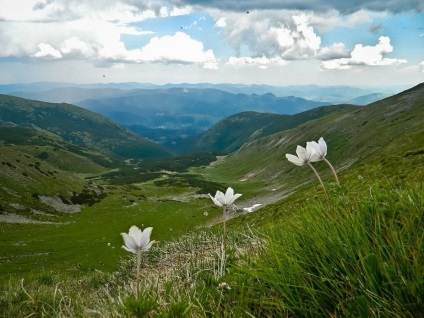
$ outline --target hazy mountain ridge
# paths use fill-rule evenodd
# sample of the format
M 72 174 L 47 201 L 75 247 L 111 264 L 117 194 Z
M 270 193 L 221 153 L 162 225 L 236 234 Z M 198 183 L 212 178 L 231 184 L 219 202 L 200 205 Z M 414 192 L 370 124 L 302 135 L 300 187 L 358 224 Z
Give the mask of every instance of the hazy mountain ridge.
M 388 96 L 398 93 L 408 88 L 407 86 L 369 87 L 355 87 L 342 85 L 336 86 L 300 85 L 281 86 L 232 84 L 224 83 L 220 84 L 202 83 L 193 84 L 191 83 L 184 83 L 157 85 L 146 83 L 137 83 L 133 82 L 125 83 L 108 83 L 86 84 L 64 83 L 39 82 L 37 83 L 0 85 L 0 93 L 12 95 L 26 98 L 51 102 L 63 102 L 74 103 L 86 99 L 97 98 L 96 92 L 109 90 L 114 91 L 118 94 L 124 94 L 130 90 L 147 89 L 169 89 L 173 88 L 212 89 L 216 89 L 228 92 L 234 94 L 255 94 L 262 95 L 267 93 L 271 93 L 279 97 L 294 96 L 305 99 L 330 103 L 335 104 L 350 103 L 354 99 L 373 94 L 384 94 Z M 91 97 L 86 95 L 90 90 L 94 91 Z M 368 103 L 378 100 L 376 95 L 374 100 L 368 100 Z
M 173 89 L 147 90 L 132 91 L 129 95 L 120 97 L 103 99 L 87 100 L 76 103 L 80 106 L 103 115 L 123 125 L 140 125 L 152 128 L 179 129 L 188 127 L 199 130 L 205 130 L 223 118 L 244 111 L 268 112 L 282 114 L 292 114 L 328 104 L 329 103 L 316 102 L 294 97 L 278 97 L 270 93 L 259 95 L 234 94 L 214 89 L 203 89 L 171 88 Z

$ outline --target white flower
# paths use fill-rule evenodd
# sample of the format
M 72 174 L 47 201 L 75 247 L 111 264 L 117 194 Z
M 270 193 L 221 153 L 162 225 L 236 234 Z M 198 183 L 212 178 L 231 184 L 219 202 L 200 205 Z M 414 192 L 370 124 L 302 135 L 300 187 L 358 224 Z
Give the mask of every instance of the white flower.
M 220 284 L 219 282 L 218 289 L 224 290 L 225 289 L 230 290 L 231 288 L 228 283 L 224 282 L 221 282 Z
M 208 216 L 208 212 L 206 211 L 202 214 L 204 214 L 204 216 Z
M 327 154 L 327 145 L 323 138 L 321 137 L 318 142 L 318 143 L 314 141 L 311 142 L 307 142 L 307 147 L 308 149 L 308 144 L 315 152 L 310 160 L 311 162 L 315 162 L 319 161 L 324 160 Z
M 296 150 L 297 156 L 290 154 L 286 154 L 286 157 L 289 161 L 298 166 L 302 166 L 307 163 L 311 162 L 312 158 L 313 158 L 315 153 L 315 149 L 313 148 L 311 143 L 307 143 L 306 150 L 305 148 L 298 145 Z
M 245 208 L 243 208 L 243 211 L 250 213 L 253 212 L 258 209 L 261 205 L 262 204 L 254 204 L 253 206 Z
M 230 187 L 226 190 L 225 194 L 222 192 L 218 190 L 215 195 L 215 197 L 212 197 L 209 193 L 209 197 L 213 200 L 214 204 L 220 207 L 226 207 L 230 206 L 234 203 L 236 199 L 237 199 L 243 194 L 234 194 L 234 190 Z
M 155 241 L 150 241 L 150 236 L 153 228 L 149 227 L 141 231 L 137 226 L 133 225 L 129 230 L 129 233 L 120 233 L 123 237 L 125 245 L 122 246 L 125 250 L 132 253 L 137 254 L 138 251 L 147 251 Z

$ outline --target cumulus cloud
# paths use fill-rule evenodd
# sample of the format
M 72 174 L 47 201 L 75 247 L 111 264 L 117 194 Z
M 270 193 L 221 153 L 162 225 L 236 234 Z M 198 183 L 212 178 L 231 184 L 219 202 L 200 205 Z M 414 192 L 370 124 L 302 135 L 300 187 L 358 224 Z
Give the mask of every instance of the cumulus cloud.
M 347 58 L 351 57 L 349 52 L 346 48 L 344 44 L 339 42 L 340 43 L 335 43 L 333 44 L 329 47 L 322 47 L 316 57 L 317 59 L 322 60 L 333 60 L 343 58 Z
M 313 28 L 309 23 L 309 16 L 303 14 L 295 15 L 291 12 L 262 11 L 264 12 L 253 12 L 249 14 L 228 14 L 224 19 L 218 15 L 216 18 L 222 30 L 221 34 L 230 45 L 240 54 L 242 51 L 243 47 L 247 47 L 251 56 L 279 57 L 287 60 L 298 59 L 306 59 L 315 55 L 320 46 L 321 39 L 315 32 Z
M 58 59 L 62 58 L 62 54 L 57 50 L 54 48 L 49 44 L 44 43 L 40 43 L 38 46 L 39 50 L 34 54 L 34 57 L 38 58 L 49 59 Z
M 0 41 L 2 45 L 0 56 L 29 56 L 41 59 L 87 59 L 95 63 L 137 63 L 156 62 L 188 64 L 199 64 L 205 68 L 212 69 L 216 68 L 218 63 L 212 50 L 206 50 L 202 42 L 191 39 L 187 34 L 179 33 L 172 36 L 153 37 L 146 46 L 135 49 L 127 49 L 121 35 L 151 35 L 152 32 L 138 29 L 132 22 L 138 22 L 150 17 L 167 17 L 191 12 L 189 7 L 182 8 L 174 7 L 162 1 L 157 1 L 153 4 L 149 1 L 122 0 L 116 1 L 109 0 L 89 1 L 84 2 L 73 0 L 14 0 L 10 6 L 4 4 L 5 0 L 0 0 L 1 14 L 4 21 L 0 23 Z M 198 20 L 193 26 L 197 26 Z
M 379 43 L 374 46 L 364 46 L 361 44 L 356 45 L 348 58 L 342 58 L 331 60 L 321 62 L 321 68 L 327 70 L 348 69 L 354 66 L 362 65 L 375 66 L 383 66 L 396 65 L 401 63 L 405 63 L 408 61 L 401 59 L 393 59 L 384 57 L 384 55 L 393 51 L 393 48 L 390 42 L 390 37 L 381 36 L 379 39 Z
M 178 32 L 174 36 L 153 37 L 148 44 L 141 49 L 129 51 L 127 55 L 126 60 L 139 63 L 150 62 L 180 63 L 183 64 L 199 64 L 208 69 L 216 69 L 218 62 L 212 50 L 205 50 L 202 42 L 191 39 L 186 33 Z

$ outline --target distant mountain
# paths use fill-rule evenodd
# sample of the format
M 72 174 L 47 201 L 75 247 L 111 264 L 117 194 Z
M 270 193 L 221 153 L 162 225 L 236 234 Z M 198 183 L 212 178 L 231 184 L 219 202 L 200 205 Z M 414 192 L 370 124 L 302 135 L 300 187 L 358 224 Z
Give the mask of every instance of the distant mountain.
M 336 106 L 325 106 L 316 108 L 294 115 L 281 115 L 268 113 L 248 112 L 239 113 L 228 117 L 218 122 L 212 127 L 198 136 L 189 139 L 184 142 L 180 148 L 191 152 L 202 151 L 208 151 L 225 153 L 229 153 L 234 151 L 241 147 L 244 143 L 270 135 L 278 132 L 296 127 L 308 121 L 326 116 L 335 113 L 340 113 L 352 110 L 358 107 L 350 105 L 338 105 Z
M 385 175 L 395 175 L 401 180 L 403 176 L 421 183 L 424 177 L 424 115 L 424 83 L 403 92 L 368 105 L 341 112 L 336 112 L 320 118 L 306 122 L 296 127 L 261 138 L 246 142 L 238 151 L 233 153 L 215 165 L 214 169 L 223 170 L 227 178 L 248 179 L 259 182 L 265 182 L 276 185 L 284 184 L 282 195 L 286 195 L 301 183 L 313 180 L 310 169 L 295 166 L 286 160 L 285 154 L 290 153 L 295 154 L 297 144 L 305 147 L 306 141 L 317 140 L 322 137 L 326 140 L 328 147 L 328 158 L 337 171 L 352 170 L 351 178 L 367 185 L 367 180 L 361 181 L 361 173 L 378 176 Z M 314 166 L 323 174 L 325 182 L 332 180 L 328 167 L 322 163 L 318 163 Z M 414 175 L 404 176 L 405 171 L 415 171 Z
M 65 142 L 76 146 L 95 150 L 105 155 L 124 159 L 127 158 L 161 158 L 170 156 L 170 153 L 165 150 L 160 146 L 151 142 L 128 130 L 100 115 L 70 104 L 58 104 L 35 101 L 6 95 L 0 95 L 0 127 L 18 127 L 32 130 L 37 129 L 45 131 L 59 138 Z
M 348 102 L 351 104 L 358 105 L 366 105 L 383 99 L 390 96 L 389 94 L 375 93 L 371 94 L 365 95 L 364 96 L 360 96 Z
M 293 114 L 328 104 L 321 102 L 316 102 L 294 97 L 278 97 L 272 94 L 256 95 L 234 94 L 214 89 L 199 89 L 174 88 L 170 89 L 156 89 L 132 91 L 129 95 L 120 97 L 88 100 L 76 103 L 80 106 L 103 115 L 123 125 L 140 125 L 151 128 L 179 129 L 184 128 L 189 128 L 197 130 L 204 130 L 210 127 L 218 121 L 228 116 L 245 111 L 267 112 L 281 114 Z
M 138 83 L 134 82 L 122 83 L 102 83 L 86 84 L 64 83 L 37 82 L 39 83 L 0 85 L 0 93 L 38 100 L 52 102 L 64 102 L 73 103 L 81 101 L 84 99 L 95 99 L 103 97 L 108 97 L 102 94 L 96 95 L 95 92 L 110 90 L 117 93 L 116 97 L 122 95 L 122 91 L 127 91 L 141 89 L 169 89 L 173 88 L 202 89 L 216 89 L 235 94 L 244 94 L 248 95 L 253 94 L 262 95 L 271 93 L 279 97 L 294 96 L 305 99 L 336 104 L 351 103 L 351 101 L 359 97 L 372 94 L 384 94 L 387 96 L 398 93 L 410 87 L 407 86 L 357 87 L 339 85 L 339 86 L 300 85 L 280 86 L 258 85 L 197 83 L 198 84 L 186 83 L 158 85 L 146 83 Z M 93 90 L 90 97 L 89 90 Z M 84 92 L 80 95 L 80 91 Z

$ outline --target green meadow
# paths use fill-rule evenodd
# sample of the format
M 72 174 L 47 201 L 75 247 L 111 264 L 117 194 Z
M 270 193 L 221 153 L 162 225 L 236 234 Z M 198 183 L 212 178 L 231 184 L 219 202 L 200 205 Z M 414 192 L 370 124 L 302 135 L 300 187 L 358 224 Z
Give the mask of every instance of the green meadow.
M 115 166 L 111 169 L 93 164 L 92 174 L 85 169 L 56 170 L 47 159 L 69 166 L 78 161 L 74 156 L 49 156 L 34 163 L 34 155 L 23 155 L 10 145 L 1 153 L 1 218 L 13 209 L 19 216 L 43 223 L 0 223 L 0 317 L 406 317 L 424 317 L 424 165 L 423 84 L 414 89 L 368 106 L 308 121 L 297 127 L 247 142 L 236 152 L 211 160 L 211 154 L 157 161 L 128 160 L 125 165 Z M 309 167 L 292 165 L 284 154 L 294 154 L 297 146 L 322 137 L 328 142 L 328 159 L 336 169 L 341 183 L 338 187 L 325 162 L 313 163 L 324 184 L 328 198 Z M 156 241 L 152 248 L 142 253 L 140 276 L 136 270 L 135 256 L 120 248 L 124 243 L 120 233 L 127 232 L 132 225 L 154 228 L 150 239 Z M 62 213 L 47 210 L 42 215 L 37 184 L 49 195 L 61 197 L 63 201 L 84 204 L 80 213 Z M 229 188 L 242 195 L 228 211 L 226 248 L 223 254 L 223 209 L 215 205 L 208 195 Z M 262 203 L 261 208 L 251 213 L 243 213 L 242 208 Z M 25 194 L 21 196 L 22 206 L 16 203 L 19 191 Z M 50 147 L 44 147 L 43 152 L 55 151 Z M 136 286 L 140 277 L 140 292 Z

